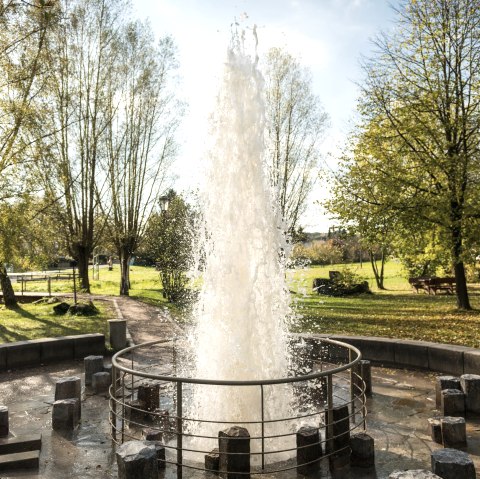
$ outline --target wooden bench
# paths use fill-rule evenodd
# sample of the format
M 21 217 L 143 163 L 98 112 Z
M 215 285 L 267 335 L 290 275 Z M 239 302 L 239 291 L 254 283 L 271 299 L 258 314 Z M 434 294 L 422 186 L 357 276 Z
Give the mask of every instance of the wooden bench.
M 437 294 L 437 291 L 444 291 L 448 294 L 454 294 L 456 282 L 454 277 L 446 277 L 442 278 L 436 277 L 417 277 L 415 278 L 409 278 L 409 282 L 412 287 L 417 294 L 420 290 L 424 290 L 428 294 Z

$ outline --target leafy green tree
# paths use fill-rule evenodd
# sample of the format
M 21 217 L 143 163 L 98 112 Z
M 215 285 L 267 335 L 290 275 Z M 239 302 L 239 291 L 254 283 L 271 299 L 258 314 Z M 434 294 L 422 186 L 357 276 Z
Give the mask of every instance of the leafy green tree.
M 365 175 L 363 181 L 371 183 L 375 195 L 358 192 L 358 201 L 395 215 L 397 221 L 402 224 L 403 231 L 409 231 L 409 224 L 431 230 L 438 229 L 450 257 L 456 279 L 458 308 L 470 309 L 464 265 L 465 241 L 472 219 L 480 216 L 479 180 L 480 104 L 478 100 L 480 84 L 480 11 L 477 0 L 411 0 L 403 2 L 396 27 L 391 33 L 381 35 L 376 42 L 377 53 L 364 65 L 366 76 L 359 102 L 360 123 L 353 149 L 350 166 L 360 165 Z
M 193 264 L 192 247 L 195 231 L 195 215 L 192 209 L 181 196 L 170 190 L 168 196 L 170 200 L 168 210 L 153 214 L 150 218 L 141 248 L 142 254 L 154 259 L 163 285 L 163 295 L 170 302 L 183 302 L 186 298 L 189 279 L 187 274 Z

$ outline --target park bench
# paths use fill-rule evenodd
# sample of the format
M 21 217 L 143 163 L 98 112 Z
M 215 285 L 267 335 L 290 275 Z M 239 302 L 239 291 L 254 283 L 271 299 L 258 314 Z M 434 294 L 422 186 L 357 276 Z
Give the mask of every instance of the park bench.
M 410 284 L 417 294 L 421 290 L 425 291 L 429 294 L 437 294 L 437 291 L 444 291 L 448 294 L 454 294 L 456 282 L 454 277 L 446 277 L 442 278 L 438 277 L 413 277 L 408 280 Z

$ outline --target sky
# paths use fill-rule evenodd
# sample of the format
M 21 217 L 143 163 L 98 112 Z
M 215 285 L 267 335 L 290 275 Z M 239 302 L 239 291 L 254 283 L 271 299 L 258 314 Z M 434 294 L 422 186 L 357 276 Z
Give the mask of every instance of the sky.
M 178 94 L 189 105 L 178 136 L 180 148 L 175 170 L 178 177 L 175 188 L 187 191 L 196 187 L 202 174 L 203 160 L 209 115 L 212 110 L 223 63 L 234 23 L 248 35 L 255 24 L 257 28 L 259 55 L 274 47 L 281 47 L 299 59 L 300 63 L 311 71 L 312 89 L 319 98 L 330 118 L 330 124 L 320 148 L 324 164 L 334 169 L 338 154 L 354 122 L 356 101 L 359 94 L 357 83 L 362 81 L 361 56 L 370 56 L 374 48 L 371 40 L 378 32 L 390 29 L 395 15 L 388 0 L 133 0 L 133 13 L 136 18 L 148 19 L 156 36 L 172 35 L 178 49 Z M 318 203 L 328 196 L 328 187 L 318 182 L 310 198 L 308 209 L 301 222 L 307 231 L 327 231 L 332 222 Z

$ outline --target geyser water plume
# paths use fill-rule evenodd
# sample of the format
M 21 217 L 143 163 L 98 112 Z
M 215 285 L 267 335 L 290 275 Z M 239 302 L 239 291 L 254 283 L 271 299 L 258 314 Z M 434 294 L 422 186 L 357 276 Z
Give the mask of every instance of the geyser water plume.
M 290 315 L 289 300 L 281 256 L 286 247 L 283 231 L 274 203 L 266 166 L 264 136 L 265 122 L 263 90 L 264 80 L 257 67 L 257 61 L 244 52 L 243 40 L 237 38 L 228 50 L 221 86 L 212 120 L 212 139 L 203 205 L 205 231 L 203 283 L 195 314 L 196 325 L 190 341 L 195 357 L 195 378 L 241 380 L 284 378 L 288 375 L 287 338 L 285 320 Z M 195 386 L 190 416 L 208 420 L 236 422 L 260 420 L 260 387 Z M 290 417 L 291 389 L 283 386 L 269 386 L 265 388 L 265 419 Z M 227 428 L 225 424 L 206 424 L 194 428 L 196 434 L 216 436 L 219 429 Z M 246 424 L 252 436 L 258 436 L 261 428 Z M 207 450 L 217 446 L 213 440 L 207 446 L 204 442 L 199 449 Z M 272 425 L 266 434 L 274 432 Z M 253 442 L 251 448 L 259 450 Z

